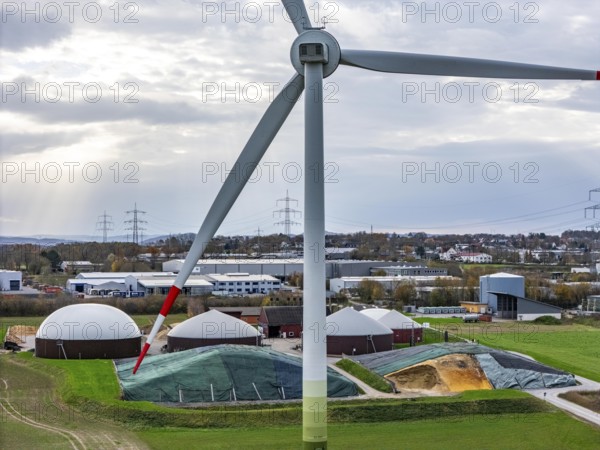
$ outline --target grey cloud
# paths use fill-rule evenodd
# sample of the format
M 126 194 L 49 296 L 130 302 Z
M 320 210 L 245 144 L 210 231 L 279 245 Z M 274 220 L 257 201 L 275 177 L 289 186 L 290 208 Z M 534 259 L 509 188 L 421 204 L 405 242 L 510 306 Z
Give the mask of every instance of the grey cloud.
M 12 156 L 33 153 L 40 153 L 48 149 L 59 146 L 72 145 L 81 141 L 83 137 L 81 133 L 65 132 L 43 133 L 17 133 L 3 132 L 0 136 L 0 152 L 4 160 Z
M 72 30 L 71 26 L 67 23 L 52 23 L 41 20 L 38 24 L 32 19 L 24 20 L 18 16 L 8 16 L 0 27 L 0 49 L 14 52 L 33 47 L 43 47 L 48 46 L 56 41 L 67 37 L 71 34 Z

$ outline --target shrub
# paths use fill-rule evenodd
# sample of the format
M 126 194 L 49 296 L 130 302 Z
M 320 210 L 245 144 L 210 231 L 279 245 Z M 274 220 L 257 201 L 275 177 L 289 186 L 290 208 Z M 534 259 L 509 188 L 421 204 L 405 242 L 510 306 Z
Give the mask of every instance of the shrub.
M 532 321 L 538 324 L 549 325 L 558 325 L 562 324 L 562 321 L 552 316 L 541 316 Z

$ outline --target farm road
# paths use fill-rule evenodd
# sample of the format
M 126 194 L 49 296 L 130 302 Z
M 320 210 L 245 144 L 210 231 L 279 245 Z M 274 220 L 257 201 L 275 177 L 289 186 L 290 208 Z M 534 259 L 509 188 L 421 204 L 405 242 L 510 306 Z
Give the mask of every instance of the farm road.
M 582 377 L 576 376 L 576 380 L 581 384 L 576 386 L 564 388 L 528 390 L 527 392 L 536 397 L 546 401 L 571 414 L 596 425 L 600 427 L 600 414 L 578 405 L 565 399 L 559 397 L 559 394 L 565 393 L 571 391 L 600 391 L 600 383 Z
M 24 386 L 23 380 L 14 379 L 13 375 L 18 374 L 18 369 L 25 369 L 2 354 L 3 378 L 0 378 L 0 415 L 4 438 L 0 438 L 0 441 L 8 438 L 16 440 L 27 449 L 48 448 L 48 441 L 54 443 L 50 448 L 56 448 L 78 450 L 116 449 L 123 450 L 144 450 L 148 448 L 136 438 L 130 431 L 108 422 L 93 420 L 82 416 L 78 411 L 58 402 L 53 395 L 53 389 L 49 386 Z M 17 427 L 11 427 L 11 423 L 21 425 Z M 40 437 L 45 440 L 37 442 Z M 1 441 L 0 446 L 4 448 Z

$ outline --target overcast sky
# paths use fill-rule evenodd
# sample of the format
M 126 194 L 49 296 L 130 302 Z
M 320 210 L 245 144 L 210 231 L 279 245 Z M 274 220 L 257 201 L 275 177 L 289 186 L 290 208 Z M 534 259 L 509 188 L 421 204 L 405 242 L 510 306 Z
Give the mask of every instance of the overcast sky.
M 70 6 L 62 2 L 3 2 L 0 28 L 1 132 L 0 235 L 102 235 L 95 228 L 104 211 L 113 218 L 114 234 L 125 234 L 134 204 L 145 213 L 145 235 L 197 231 L 226 175 L 271 100 L 294 74 L 288 51 L 296 35 L 279 2 L 238 2 L 214 2 L 161 0 L 137 2 L 83 2 Z M 333 232 L 373 231 L 559 233 L 566 229 L 582 229 L 600 220 L 584 208 L 600 202 L 600 191 L 588 201 L 588 191 L 600 187 L 600 83 L 477 79 L 384 74 L 342 66 L 325 83 L 326 229 Z M 343 49 L 366 49 L 454 55 L 600 70 L 600 4 L 596 2 L 427 2 L 427 15 L 422 2 L 378 1 L 311 2 L 311 19 L 328 19 L 327 30 L 335 36 Z M 278 200 L 288 195 L 299 201 L 289 205 L 303 212 L 303 102 L 298 103 L 226 220 L 218 234 L 266 234 L 284 231 L 274 211 L 286 205 Z M 301 213 L 292 219 L 302 223 Z

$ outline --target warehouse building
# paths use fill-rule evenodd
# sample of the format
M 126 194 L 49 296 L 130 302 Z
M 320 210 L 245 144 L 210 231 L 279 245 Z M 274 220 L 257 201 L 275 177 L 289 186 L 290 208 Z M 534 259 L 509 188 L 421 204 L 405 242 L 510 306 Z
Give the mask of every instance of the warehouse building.
M 176 277 L 172 275 L 170 276 L 136 277 L 130 276 L 126 278 L 126 287 L 131 291 L 142 292 L 146 295 L 151 295 L 156 294 L 163 295 L 167 295 L 171 287 L 175 284 Z M 191 276 L 186 281 L 182 289 L 182 295 L 198 295 L 209 294 L 214 288 L 213 284 L 204 277 Z
M 198 261 L 193 270 L 192 274 L 220 274 L 240 272 L 251 274 L 270 275 L 282 280 L 295 273 L 303 273 L 303 258 L 283 259 L 245 259 L 239 258 L 237 259 L 202 259 Z M 397 262 L 383 261 L 343 260 L 329 260 L 325 261 L 326 269 L 326 277 L 331 278 L 347 276 L 369 276 L 373 267 L 385 267 L 397 265 Z M 183 258 L 163 262 L 163 270 L 178 273 L 181 269 L 184 262 Z
M 480 310 L 476 312 L 485 312 L 504 319 L 522 320 L 530 321 L 542 316 L 551 316 L 560 319 L 561 317 L 562 308 L 551 305 L 530 299 L 525 298 L 525 279 L 521 276 L 505 273 L 499 273 L 480 277 L 480 300 L 479 304 L 473 303 L 464 303 L 465 308 L 470 306 Z
M 448 276 L 447 269 L 441 268 L 429 268 L 425 266 L 408 266 L 404 265 L 402 266 L 375 267 L 371 270 L 371 274 L 380 271 L 384 271 L 387 276 L 426 276 L 443 277 Z
M 366 276 L 360 277 L 348 277 L 334 278 L 330 280 L 330 290 L 336 293 L 346 289 L 356 289 L 363 280 L 369 280 L 379 282 L 387 290 L 392 290 L 403 283 L 412 283 L 421 286 L 433 286 L 437 279 L 452 280 L 457 280 L 459 279 L 451 276 Z
M 222 292 L 229 294 L 243 295 L 256 294 L 265 294 L 272 291 L 278 291 L 281 287 L 281 281 L 270 275 L 252 275 L 248 273 L 228 273 L 226 274 L 209 274 L 205 276 L 208 281 L 212 283 L 213 287 L 213 291 Z
M 22 290 L 22 272 L 18 271 L 4 270 L 0 270 L 0 291 L 18 291 Z

